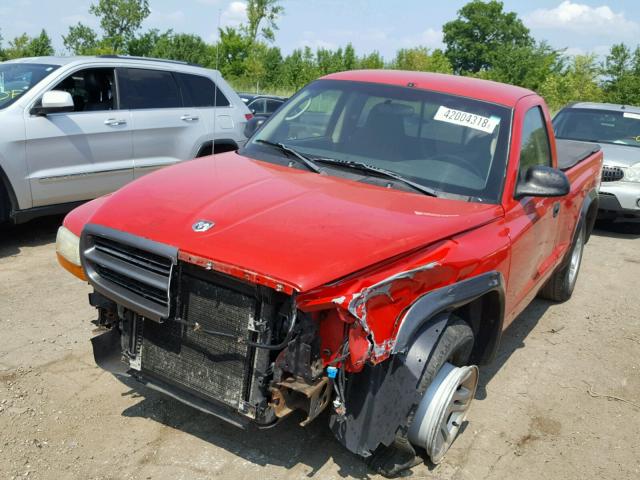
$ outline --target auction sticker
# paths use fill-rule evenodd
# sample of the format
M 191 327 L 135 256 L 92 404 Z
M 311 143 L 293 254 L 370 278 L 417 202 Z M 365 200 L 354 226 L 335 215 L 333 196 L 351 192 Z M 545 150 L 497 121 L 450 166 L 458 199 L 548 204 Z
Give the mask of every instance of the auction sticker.
M 449 108 L 444 106 L 440 106 L 434 117 L 435 120 L 471 128 L 491 134 L 500 123 L 500 119 L 494 116 L 490 117 L 485 117 L 480 115 Z

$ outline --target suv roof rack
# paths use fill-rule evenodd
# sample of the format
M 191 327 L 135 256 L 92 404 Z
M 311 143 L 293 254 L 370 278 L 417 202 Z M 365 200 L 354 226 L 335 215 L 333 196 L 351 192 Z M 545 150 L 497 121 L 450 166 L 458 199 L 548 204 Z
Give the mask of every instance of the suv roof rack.
M 141 61 L 146 61 L 161 62 L 175 64 L 202 67 L 201 65 L 178 60 L 166 59 L 148 57 L 136 56 L 121 55 L 113 54 L 104 54 L 102 55 L 98 55 L 95 57 L 100 58 L 121 59 L 128 60 L 126 59 Z

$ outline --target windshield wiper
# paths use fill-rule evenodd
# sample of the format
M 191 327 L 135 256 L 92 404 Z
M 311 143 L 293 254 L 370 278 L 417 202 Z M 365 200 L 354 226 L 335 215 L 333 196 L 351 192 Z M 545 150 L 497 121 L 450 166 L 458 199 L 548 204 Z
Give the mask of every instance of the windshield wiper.
M 335 159 L 331 158 L 321 157 L 314 160 L 318 162 L 326 163 L 338 166 L 342 166 L 353 169 L 377 174 L 384 177 L 390 178 L 405 184 L 406 185 L 429 196 L 438 197 L 437 191 L 408 179 L 394 172 L 378 167 L 359 162 Z
M 316 173 L 321 173 L 322 171 L 318 165 L 312 160 L 302 154 L 294 149 L 282 143 L 268 141 L 268 140 L 258 139 L 254 142 L 265 144 L 279 149 L 284 152 L 294 156 L 298 161 L 304 165 L 310 170 Z

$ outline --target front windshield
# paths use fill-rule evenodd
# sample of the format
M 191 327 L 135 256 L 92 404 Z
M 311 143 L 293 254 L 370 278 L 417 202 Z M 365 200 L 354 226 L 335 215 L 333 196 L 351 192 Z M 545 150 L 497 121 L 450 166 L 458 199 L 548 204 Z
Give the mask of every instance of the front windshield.
M 328 158 L 341 161 L 362 163 L 392 172 L 404 178 L 434 190 L 443 196 L 460 196 L 466 199 L 498 203 L 502 188 L 508 145 L 511 115 L 511 110 L 502 106 L 467 98 L 414 88 L 348 81 L 320 80 L 309 85 L 278 110 L 249 143 L 244 153 L 262 159 L 269 159 L 265 154 L 274 152 L 263 142 L 282 143 L 313 159 Z M 345 173 L 326 162 L 320 165 L 331 174 L 339 175 Z
M 640 114 L 631 112 L 573 108 L 569 108 L 560 112 L 553 121 L 554 128 L 557 138 L 586 141 L 601 143 L 640 147 Z
M 53 71 L 59 67 L 55 65 L 22 63 L 0 63 L 0 109 L 7 107 L 16 101 L 21 96 Z

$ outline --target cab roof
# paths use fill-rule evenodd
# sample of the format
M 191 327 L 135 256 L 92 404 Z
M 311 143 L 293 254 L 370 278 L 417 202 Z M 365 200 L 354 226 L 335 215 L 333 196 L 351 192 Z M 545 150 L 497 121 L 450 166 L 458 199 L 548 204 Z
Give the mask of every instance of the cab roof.
M 513 108 L 521 98 L 532 95 L 537 95 L 532 91 L 524 88 L 492 81 L 460 76 L 425 72 L 390 70 L 353 70 L 332 74 L 322 77 L 322 79 L 333 80 L 365 82 L 402 86 L 434 91 L 467 97 L 498 104 Z

